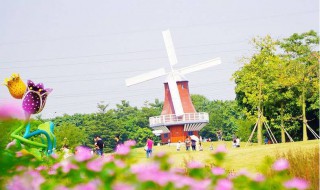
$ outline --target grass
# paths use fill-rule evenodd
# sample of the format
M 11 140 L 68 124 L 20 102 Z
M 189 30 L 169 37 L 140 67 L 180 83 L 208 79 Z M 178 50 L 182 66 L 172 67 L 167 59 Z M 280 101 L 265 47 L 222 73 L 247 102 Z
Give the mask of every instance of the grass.
M 301 142 L 286 143 L 263 145 L 259 146 L 254 144 L 250 146 L 244 147 L 245 142 L 242 143 L 240 148 L 232 148 L 232 142 L 225 141 L 221 142 L 213 142 L 214 149 L 221 144 L 225 144 L 228 150 L 224 166 L 227 170 L 232 170 L 237 171 L 242 168 L 245 168 L 249 171 L 255 172 L 259 171 L 260 167 L 264 162 L 267 157 L 274 159 L 280 154 L 286 154 L 291 151 L 295 151 L 297 149 L 305 151 L 314 149 L 319 146 L 319 140 L 309 140 L 311 141 Z M 170 146 L 166 145 L 162 146 L 154 146 L 153 153 L 164 152 L 170 154 L 174 167 L 184 167 L 184 160 L 194 160 L 203 162 L 205 164 L 211 162 L 210 150 L 209 149 L 210 143 L 206 141 L 203 145 L 203 151 L 186 151 L 184 146 L 181 146 L 181 151 L 176 151 L 176 146 L 172 145 Z M 148 160 L 146 157 L 145 152 L 142 148 L 138 148 L 133 150 L 135 157 L 140 162 L 147 162 Z
M 309 149 L 295 149 L 293 150 L 291 149 L 285 153 L 280 153 L 275 156 L 278 158 L 284 158 L 288 160 L 290 164 L 289 175 L 294 176 L 306 179 L 310 182 L 310 189 L 319 189 L 319 146 L 315 147 L 317 148 Z

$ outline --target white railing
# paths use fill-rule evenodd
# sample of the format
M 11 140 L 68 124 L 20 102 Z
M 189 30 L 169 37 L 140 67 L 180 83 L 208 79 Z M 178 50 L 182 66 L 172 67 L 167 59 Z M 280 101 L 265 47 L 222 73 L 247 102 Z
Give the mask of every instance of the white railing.
M 164 125 L 162 126 L 166 126 L 172 124 L 183 124 L 188 123 L 205 122 L 209 122 L 209 117 L 208 113 L 202 112 L 198 113 L 186 113 L 181 116 L 176 116 L 175 114 L 163 115 L 152 117 L 149 118 L 149 123 L 150 127 L 159 126 Z

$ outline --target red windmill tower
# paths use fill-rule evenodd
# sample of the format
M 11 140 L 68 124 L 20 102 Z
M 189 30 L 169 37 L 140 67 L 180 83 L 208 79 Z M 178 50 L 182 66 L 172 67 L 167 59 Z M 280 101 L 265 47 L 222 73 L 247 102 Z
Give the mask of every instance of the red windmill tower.
M 169 138 L 171 142 L 185 141 L 186 136 L 194 135 L 199 136 L 199 131 L 209 122 L 209 118 L 208 114 L 203 112 L 197 113 L 193 105 L 189 92 L 188 82 L 183 75 L 208 68 L 221 63 L 220 58 L 214 59 L 196 64 L 191 66 L 176 70 L 173 69 L 173 65 L 177 64 L 177 60 L 170 32 L 170 30 L 163 31 L 163 35 L 168 55 L 171 68 L 171 72 L 166 72 L 163 68 L 130 78 L 126 80 L 126 85 L 129 86 L 136 84 L 162 76 L 168 75 L 164 84 L 165 90 L 165 97 L 163 109 L 161 115 L 152 117 L 149 118 L 149 124 L 155 133 L 161 134 L 161 138 L 162 142 L 168 142 Z

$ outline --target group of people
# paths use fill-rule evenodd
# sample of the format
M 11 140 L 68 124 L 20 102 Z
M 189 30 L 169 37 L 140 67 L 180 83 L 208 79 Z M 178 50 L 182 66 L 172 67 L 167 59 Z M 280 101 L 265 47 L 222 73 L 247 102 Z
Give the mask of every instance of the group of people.
M 97 155 L 102 156 L 103 154 L 104 143 L 103 142 L 100 136 L 96 136 L 94 139 L 95 145 L 94 143 L 94 148 L 96 152 Z M 150 158 L 152 155 L 152 150 L 154 142 L 153 141 L 151 137 L 148 137 L 146 142 L 145 149 L 147 158 Z M 120 139 L 119 135 L 117 135 L 114 137 L 115 143 L 114 151 L 116 152 L 118 147 L 122 144 L 122 140 L 121 142 Z
M 199 151 L 203 151 L 202 143 L 202 138 L 200 138 L 201 140 L 195 139 L 188 136 L 187 136 L 184 142 L 185 144 L 186 151 L 193 150 L 191 151 L 196 151 L 197 149 L 197 141 L 198 143 L 198 149 Z M 94 138 L 94 148 L 92 152 L 94 152 L 98 155 L 101 156 L 103 155 L 104 143 L 102 139 L 98 134 Z M 148 137 L 145 145 L 146 157 L 149 158 L 152 156 L 152 151 L 154 142 L 152 139 L 152 137 Z M 232 143 L 233 147 L 240 147 L 240 138 L 239 138 L 235 136 L 234 135 Z M 114 136 L 115 144 L 114 151 L 117 151 L 117 147 L 121 144 L 122 144 L 118 135 Z M 62 149 L 66 157 L 70 156 L 68 147 L 65 144 Z M 177 141 L 179 142 L 176 145 L 176 150 L 180 152 L 181 146 L 181 141 Z M 218 140 L 222 140 L 222 132 L 220 131 L 219 133 Z M 213 150 L 213 145 L 211 142 L 210 149 L 211 150 Z M 169 145 L 170 141 L 168 141 Z
M 102 156 L 103 154 L 104 143 L 101 138 L 100 136 L 95 136 L 94 141 L 94 151 L 95 151 L 97 155 Z M 153 141 L 151 137 L 148 137 L 146 142 L 145 149 L 147 158 L 151 157 L 152 155 L 152 150 L 154 142 Z M 119 135 L 116 135 L 114 138 L 115 142 L 114 151 L 116 152 L 118 147 L 122 144 L 122 140 L 121 142 Z
M 103 155 L 104 143 L 100 136 L 96 135 L 94 138 L 94 151 L 95 151 L 97 155 L 101 156 Z M 119 145 L 123 143 L 120 141 L 120 137 L 119 135 L 115 135 L 114 138 L 115 142 L 114 151 L 116 151 Z
M 185 143 L 186 151 L 188 151 L 192 149 L 194 151 L 196 151 L 196 148 L 197 140 L 193 139 L 188 136 L 187 136 L 185 140 Z M 177 151 L 180 151 L 181 147 L 181 141 L 178 141 L 177 145 L 176 146 Z M 199 151 L 202 151 L 203 150 L 201 142 L 201 139 L 199 142 Z

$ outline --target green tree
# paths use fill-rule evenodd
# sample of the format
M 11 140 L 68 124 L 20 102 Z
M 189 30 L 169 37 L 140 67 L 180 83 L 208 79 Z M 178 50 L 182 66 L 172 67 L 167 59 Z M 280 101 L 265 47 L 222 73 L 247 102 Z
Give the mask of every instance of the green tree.
M 73 124 L 65 123 L 65 124 L 56 128 L 54 133 L 56 137 L 57 141 L 57 149 L 59 149 L 64 145 L 66 144 L 67 145 L 72 149 L 79 145 L 80 145 L 84 144 L 84 140 L 87 139 L 87 135 L 84 130 L 78 127 Z
M 270 68 L 270 66 L 276 63 L 279 59 L 275 54 L 276 48 L 276 42 L 269 35 L 264 38 L 256 38 L 252 41 L 257 52 L 250 58 L 243 59 L 244 65 L 240 70 L 236 71 L 233 75 L 236 85 L 235 92 L 236 90 L 236 98 L 238 102 L 241 106 L 246 107 L 249 112 L 263 118 L 264 112 L 264 107 L 267 106 L 267 103 L 270 97 L 270 89 L 272 89 L 272 82 L 274 78 L 273 72 Z M 262 144 L 262 130 L 263 120 L 259 120 L 257 132 L 257 136 L 258 144 Z
M 319 37 L 316 32 L 311 30 L 311 31 L 300 34 L 295 33 L 288 38 L 283 39 L 280 43 L 280 47 L 284 49 L 283 57 L 291 66 L 291 72 L 295 75 L 295 79 L 293 87 L 296 91 L 299 98 L 298 103 L 301 107 L 302 118 L 303 128 L 303 139 L 304 141 L 308 140 L 307 131 L 307 109 L 320 110 L 318 109 L 319 103 L 319 95 L 318 97 L 319 89 L 319 51 L 315 51 L 319 46 Z M 310 106 L 309 108 L 305 108 L 308 103 Z

